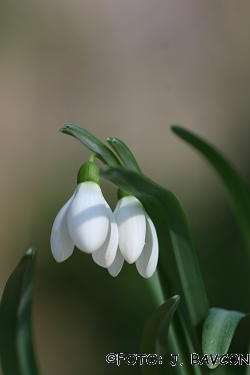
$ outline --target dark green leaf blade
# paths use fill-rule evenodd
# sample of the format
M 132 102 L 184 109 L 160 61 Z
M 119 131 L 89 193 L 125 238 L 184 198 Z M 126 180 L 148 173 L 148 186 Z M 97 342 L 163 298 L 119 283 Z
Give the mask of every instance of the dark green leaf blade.
M 208 302 L 196 255 L 192 239 L 184 213 L 176 197 L 168 190 L 156 184 L 143 175 L 121 168 L 114 168 L 104 167 L 101 172 L 103 177 L 113 183 L 121 189 L 133 195 L 139 199 L 154 223 L 157 232 L 160 248 L 158 269 L 162 275 L 161 279 L 161 283 L 164 287 L 165 297 L 167 299 L 176 294 L 181 295 L 182 303 L 180 307 L 187 321 L 188 330 L 193 340 L 195 351 L 201 348 L 198 336 L 198 327 L 206 316 L 209 309 Z
M 178 296 L 174 296 L 168 300 L 157 309 L 148 319 L 144 328 L 143 334 L 140 347 L 141 353 L 154 354 L 152 353 L 158 354 L 158 358 L 159 360 L 159 355 L 162 356 L 167 353 L 168 341 L 168 332 L 171 321 L 175 311 L 179 303 L 180 297 Z M 144 375 L 156 375 L 156 367 L 145 364 L 142 367 L 142 371 Z M 161 368 L 162 366 L 160 363 L 159 365 Z
M 245 317 L 245 314 L 237 311 L 231 311 L 223 309 L 215 308 L 209 309 L 209 313 L 205 321 L 203 326 L 202 337 L 202 346 L 203 354 L 207 354 L 209 359 L 211 354 L 215 360 L 217 354 L 220 357 L 225 354 L 227 354 L 235 332 L 239 323 L 241 319 Z M 211 369 L 214 369 L 220 364 L 219 361 L 212 363 L 210 359 L 210 364 L 207 366 Z
M 238 173 L 221 153 L 213 146 L 198 136 L 187 130 L 175 125 L 171 127 L 174 133 L 198 150 L 208 160 L 218 173 L 222 180 L 229 194 L 230 199 L 235 212 L 248 247 L 248 251 L 249 263 L 250 261 L 250 198 L 249 191 Z
M 107 141 L 116 152 L 120 158 L 124 166 L 131 170 L 133 170 L 139 173 L 143 173 L 142 172 L 135 158 L 130 150 L 125 143 L 121 140 L 117 138 L 113 138 L 109 137 L 108 136 Z
M 0 353 L 2 366 L 4 375 L 37 375 L 39 374 L 35 356 L 32 338 L 32 329 L 31 314 L 33 290 L 34 271 L 37 249 L 31 248 L 25 254 L 9 278 L 5 286 L 0 306 Z
M 250 339 L 250 314 L 246 314 L 240 321 L 234 334 L 234 336 L 231 344 L 229 350 L 229 354 L 235 354 L 235 353 L 239 355 L 239 366 L 235 366 L 234 369 L 234 373 L 238 375 L 246 375 L 248 372 L 248 370 L 250 363 L 249 345 Z
M 72 124 L 67 124 L 63 126 L 65 127 L 60 129 L 62 133 L 74 136 L 77 139 L 82 143 L 89 149 L 94 152 L 95 152 L 101 156 L 103 161 L 104 161 L 111 166 L 117 166 L 121 165 L 115 154 L 102 142 L 96 137 L 93 134 L 82 128 Z

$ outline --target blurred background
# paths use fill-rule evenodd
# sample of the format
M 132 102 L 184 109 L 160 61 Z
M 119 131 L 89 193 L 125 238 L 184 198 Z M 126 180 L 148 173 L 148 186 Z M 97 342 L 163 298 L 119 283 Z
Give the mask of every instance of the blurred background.
M 8 277 L 26 250 L 32 245 L 38 248 L 34 306 L 34 326 L 38 357 L 42 375 L 127 374 L 128 366 L 106 365 L 105 356 L 110 352 L 139 353 L 139 342 L 145 321 L 156 306 L 148 288 L 148 283 L 139 276 L 134 266 L 125 265 L 120 275 L 115 279 L 94 263 L 91 257 L 76 250 L 71 258 L 63 264 L 57 264 L 52 257 L 49 244 L 51 227 L 57 212 L 73 193 L 78 169 L 90 153 L 74 138 L 61 134 L 58 129 L 66 123 L 72 123 L 85 128 L 104 141 L 109 136 L 121 138 L 130 147 L 147 176 L 174 192 L 183 207 L 191 228 L 211 304 L 215 306 L 250 312 L 250 302 L 243 298 L 245 281 L 249 276 L 245 265 L 244 245 L 223 188 L 214 172 L 199 155 L 170 131 L 170 124 L 178 124 L 196 132 L 214 144 L 228 156 L 249 186 L 250 182 L 250 125 L 250 25 L 249 21 L 250 3 L 246 0 L 154 0 L 82 0 L 51 0 L 33 1 L 2 0 L 0 7 L 0 104 L 1 108 L 0 167 L 1 237 L 0 264 L 0 285 L 1 293 Z M 102 186 L 105 197 L 112 207 L 116 205 L 116 189 L 105 181 Z M 130 365 L 128 373 L 137 374 L 139 369 Z M 222 293 L 224 297 L 223 307 L 220 302 Z

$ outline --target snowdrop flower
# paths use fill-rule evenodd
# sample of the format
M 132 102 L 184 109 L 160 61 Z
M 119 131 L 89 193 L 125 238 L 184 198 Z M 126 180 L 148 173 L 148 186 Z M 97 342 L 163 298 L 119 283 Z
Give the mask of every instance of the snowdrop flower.
M 124 261 L 124 259 L 130 264 L 135 262 L 138 271 L 141 276 L 148 278 L 152 276 L 156 268 L 158 260 L 158 240 L 156 231 L 152 221 L 145 211 L 142 205 L 138 199 L 127 194 L 118 201 L 114 214 L 118 226 L 119 238 L 119 246 L 114 263 L 107 269 L 112 276 L 117 276 L 121 269 Z
M 99 167 L 93 162 L 89 161 L 80 168 L 78 175 L 78 185 L 73 195 L 62 208 L 57 215 L 52 228 L 51 239 L 51 247 L 52 253 L 56 261 L 61 262 L 67 259 L 72 253 L 75 245 L 82 251 L 86 253 L 91 253 L 93 258 L 96 263 L 103 267 L 110 267 L 115 258 L 118 246 L 118 228 L 113 214 L 103 196 L 99 185 L 100 183 Z

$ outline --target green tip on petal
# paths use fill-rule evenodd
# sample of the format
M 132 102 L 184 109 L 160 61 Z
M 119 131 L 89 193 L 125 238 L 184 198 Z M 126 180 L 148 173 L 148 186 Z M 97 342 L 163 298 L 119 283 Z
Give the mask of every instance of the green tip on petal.
M 94 182 L 100 185 L 101 180 L 100 175 L 100 170 L 96 163 L 92 162 L 93 161 L 89 161 L 85 163 L 84 163 L 79 170 L 77 177 L 77 184 L 88 181 Z

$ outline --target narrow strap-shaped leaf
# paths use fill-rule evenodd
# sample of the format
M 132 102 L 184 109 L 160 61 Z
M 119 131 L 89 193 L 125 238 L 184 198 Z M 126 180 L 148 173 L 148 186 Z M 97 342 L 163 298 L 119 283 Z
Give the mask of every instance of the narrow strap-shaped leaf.
M 165 296 L 168 298 L 176 294 L 180 295 L 182 299 L 181 307 L 183 314 L 187 320 L 187 326 L 195 347 L 199 344 L 193 335 L 194 331 L 198 332 L 198 326 L 203 320 L 207 314 L 209 307 L 207 298 L 196 255 L 188 224 L 183 211 L 176 197 L 168 190 L 156 184 L 143 175 L 121 168 L 114 168 L 104 167 L 102 170 L 102 175 L 121 189 L 135 196 L 139 199 L 154 223 L 157 232 L 160 248 L 158 269 L 160 272 L 161 283 L 165 289 Z
M 0 306 L 0 353 L 2 366 L 4 375 L 37 375 L 39 374 L 34 352 L 34 348 L 32 338 L 32 329 L 31 314 L 33 290 L 34 269 L 37 249 L 31 248 L 25 254 L 9 278 L 5 286 Z
M 209 363 L 207 365 L 210 369 L 214 369 L 220 364 L 219 359 L 223 355 L 227 354 L 235 332 L 240 320 L 246 315 L 242 313 L 237 311 L 231 311 L 223 309 L 215 308 L 211 308 L 203 326 L 202 337 L 202 346 L 203 354 L 207 355 Z M 225 364 L 227 360 L 225 357 Z M 223 359 L 220 360 L 223 362 Z
M 239 355 L 239 366 L 234 366 L 234 375 L 244 375 L 249 374 L 250 358 L 249 350 L 250 336 L 250 314 L 246 314 L 240 321 L 234 334 L 232 342 L 229 349 L 229 354 L 235 354 L 235 353 Z M 232 359 L 235 360 L 235 358 Z
M 173 132 L 197 149 L 205 157 L 206 157 L 218 173 L 222 180 L 229 194 L 230 199 L 237 216 L 237 217 L 248 247 L 248 251 L 249 263 L 250 261 L 250 197 L 248 189 L 236 170 L 233 167 L 229 161 L 217 150 L 212 145 L 193 133 L 179 126 L 172 126 Z
M 166 354 L 168 345 L 168 332 L 171 321 L 175 311 L 178 305 L 180 298 L 179 296 L 174 296 L 168 300 L 157 309 L 148 319 L 144 328 L 143 334 L 140 347 L 141 353 L 154 354 L 158 354 L 157 360 L 160 367 L 163 367 L 162 364 L 164 354 Z M 157 370 L 155 366 L 145 364 L 145 358 L 144 360 L 144 364 L 142 367 L 142 371 L 144 375 L 153 375 L 157 374 Z
M 65 134 L 72 135 L 82 143 L 89 149 L 94 152 L 95 152 L 100 155 L 105 162 L 111 166 L 117 166 L 121 165 L 121 164 L 116 156 L 107 146 L 91 133 L 84 129 L 75 125 L 71 124 L 67 124 L 63 126 L 65 127 L 60 129 L 61 132 Z
M 139 173 L 143 173 L 142 172 L 136 160 L 131 151 L 123 141 L 117 138 L 113 138 L 109 137 L 108 136 L 107 141 L 116 152 L 120 158 L 124 166 Z

